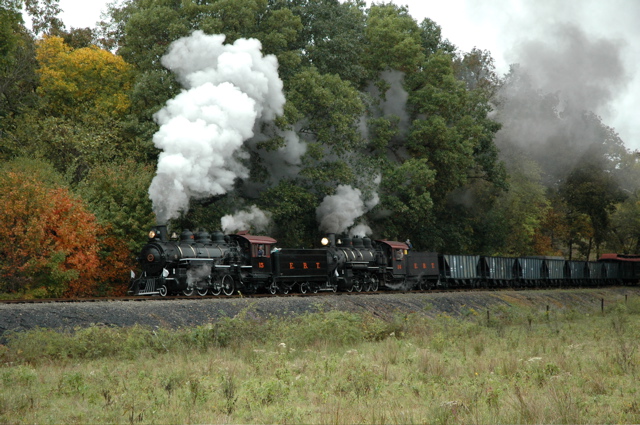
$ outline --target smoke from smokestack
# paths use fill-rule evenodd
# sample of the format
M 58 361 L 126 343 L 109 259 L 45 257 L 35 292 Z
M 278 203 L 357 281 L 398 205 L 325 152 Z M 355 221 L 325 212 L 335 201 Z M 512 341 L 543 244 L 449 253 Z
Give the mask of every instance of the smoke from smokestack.
M 379 199 L 377 193 L 365 203 L 362 199 L 362 193 L 359 189 L 346 185 L 339 185 L 334 195 L 326 196 L 316 210 L 316 215 L 320 225 L 320 230 L 327 233 L 340 233 L 344 232 L 354 224 L 356 220 L 377 205 Z
M 562 102 L 568 105 L 598 113 L 605 112 L 617 93 L 623 90 L 629 81 L 629 76 L 625 68 L 622 55 L 624 44 L 618 40 L 591 36 L 575 24 L 558 24 L 549 27 L 544 39 L 523 40 L 515 51 L 520 64 L 532 78 L 535 85 L 547 93 L 558 93 Z
M 594 35 L 572 22 L 554 22 L 547 24 L 537 37 L 523 36 L 510 52 L 513 60 L 520 65 L 514 68 L 499 94 L 501 104 L 495 118 L 504 125 L 496 136 L 496 144 L 504 154 L 514 147 L 539 162 L 546 185 L 554 185 L 561 181 L 591 147 L 606 145 L 608 136 L 597 114 L 608 112 L 617 95 L 625 89 L 630 80 L 623 58 L 625 45 L 618 40 Z M 532 5 L 539 15 L 546 11 Z M 547 13 L 552 16 L 557 15 L 552 8 Z
M 254 231 L 261 232 L 266 231 L 269 227 L 271 223 L 271 213 L 260 210 L 257 206 L 253 205 L 249 211 L 239 211 L 232 215 L 226 215 L 222 217 L 221 222 L 222 231 L 225 233 L 231 233 L 243 230 L 253 229 Z
M 364 237 L 372 234 L 372 230 L 368 225 L 364 224 L 358 224 L 350 229 L 349 232 L 349 236 L 352 237 Z
M 225 35 L 208 35 L 196 30 L 192 35 L 175 41 L 162 59 L 162 64 L 176 74 L 178 79 L 185 89 L 154 116 L 161 129 L 153 137 L 154 145 L 163 151 L 159 156 L 157 173 L 152 182 L 149 191 L 158 222 L 165 222 L 187 210 L 190 199 L 224 194 L 232 188 L 236 178 L 248 178 L 248 170 L 239 160 L 247 156 L 242 149 L 244 141 L 254 136 L 254 128 L 260 120 L 272 120 L 283 112 L 285 98 L 282 92 L 282 83 L 277 72 L 277 59 L 272 55 L 262 56 L 260 41 L 253 39 L 238 39 L 231 45 L 224 45 Z

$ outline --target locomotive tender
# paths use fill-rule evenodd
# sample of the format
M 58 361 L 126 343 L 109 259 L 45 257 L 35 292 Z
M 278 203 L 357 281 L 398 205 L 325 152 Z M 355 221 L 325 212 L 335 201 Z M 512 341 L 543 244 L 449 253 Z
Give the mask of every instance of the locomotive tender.
M 142 248 L 138 258 L 143 275 L 130 281 L 129 293 L 135 295 L 156 295 L 165 296 L 169 294 L 231 295 L 236 291 L 247 294 L 265 290 L 273 294 L 297 291 L 302 293 L 324 291 L 350 291 L 404 290 L 440 288 L 482 288 L 512 287 L 516 288 L 590 286 L 636 283 L 640 278 L 640 256 L 605 255 L 598 261 L 570 261 L 555 257 L 497 257 L 473 255 L 454 255 L 415 251 L 403 242 L 354 237 L 337 238 L 332 234 L 323 240 L 323 248 L 305 249 L 276 248 L 276 239 L 241 232 L 234 234 L 183 231 L 179 237 L 175 234 L 169 237 L 167 226 L 161 225 L 150 230 L 148 243 Z

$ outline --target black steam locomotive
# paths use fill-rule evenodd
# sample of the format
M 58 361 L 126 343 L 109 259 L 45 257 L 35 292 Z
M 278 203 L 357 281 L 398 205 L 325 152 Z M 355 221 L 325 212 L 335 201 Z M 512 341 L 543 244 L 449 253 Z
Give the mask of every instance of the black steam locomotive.
M 452 255 L 415 251 L 405 242 L 328 236 L 319 249 L 281 249 L 276 247 L 276 240 L 269 237 L 251 235 L 245 232 L 229 235 L 218 232 L 211 234 L 204 231 L 193 233 L 188 230 L 170 237 L 166 226 L 155 226 L 149 234 L 149 239 L 138 258 L 142 271 L 142 276 L 132 278 L 128 293 L 136 295 L 156 295 L 165 296 L 169 294 L 230 295 L 237 291 L 246 294 L 264 291 L 274 294 L 298 291 L 302 293 L 324 291 L 376 291 L 380 289 L 401 290 L 441 288 L 595 286 L 638 282 L 640 278 L 640 256 L 605 255 L 598 261 L 570 261 L 555 257 L 497 257 L 470 255 Z

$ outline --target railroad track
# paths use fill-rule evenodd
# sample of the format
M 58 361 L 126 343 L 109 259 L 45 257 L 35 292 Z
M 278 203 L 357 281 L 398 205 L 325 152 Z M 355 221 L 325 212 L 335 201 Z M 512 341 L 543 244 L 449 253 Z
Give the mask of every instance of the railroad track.
M 206 300 L 252 298 L 287 298 L 323 296 L 329 295 L 340 296 L 373 296 L 383 294 L 397 294 L 418 293 L 425 294 L 467 292 L 487 292 L 510 291 L 532 291 L 554 289 L 596 289 L 604 287 L 573 287 L 551 288 L 544 287 L 536 288 L 532 287 L 522 288 L 511 288 L 507 287 L 493 288 L 459 288 L 439 289 L 421 290 L 361 292 L 331 292 L 274 294 L 265 293 L 247 294 L 237 293 L 230 296 L 186 296 L 182 295 L 161 297 L 162 296 L 133 296 L 111 297 L 77 298 L 24 299 L 4 300 L 0 300 L 0 304 L 35 304 L 58 303 L 79 303 L 124 301 L 133 302 L 160 301 L 187 300 Z

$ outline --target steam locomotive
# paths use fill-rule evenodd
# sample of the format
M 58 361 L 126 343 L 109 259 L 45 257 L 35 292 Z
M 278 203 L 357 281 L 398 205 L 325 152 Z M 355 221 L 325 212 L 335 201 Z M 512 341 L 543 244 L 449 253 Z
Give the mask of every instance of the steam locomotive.
M 354 291 L 403 290 L 441 288 L 549 287 L 594 286 L 635 283 L 640 279 L 640 256 L 605 255 L 598 261 L 570 261 L 555 257 L 498 257 L 471 255 L 453 255 L 414 251 L 407 242 L 341 237 L 331 234 L 322 240 L 322 248 L 312 249 L 277 248 L 275 239 L 265 236 L 250 235 L 246 232 L 231 234 L 183 231 L 179 237 L 175 234 L 169 236 L 167 226 L 156 226 L 150 232 L 147 244 L 142 248 L 138 258 L 142 271 L 141 277 L 132 277 L 128 293 L 135 295 L 217 295 L 224 294 L 229 296 L 237 292 L 248 294 L 263 291 L 273 294 L 297 291 L 302 293 L 324 291 Z

